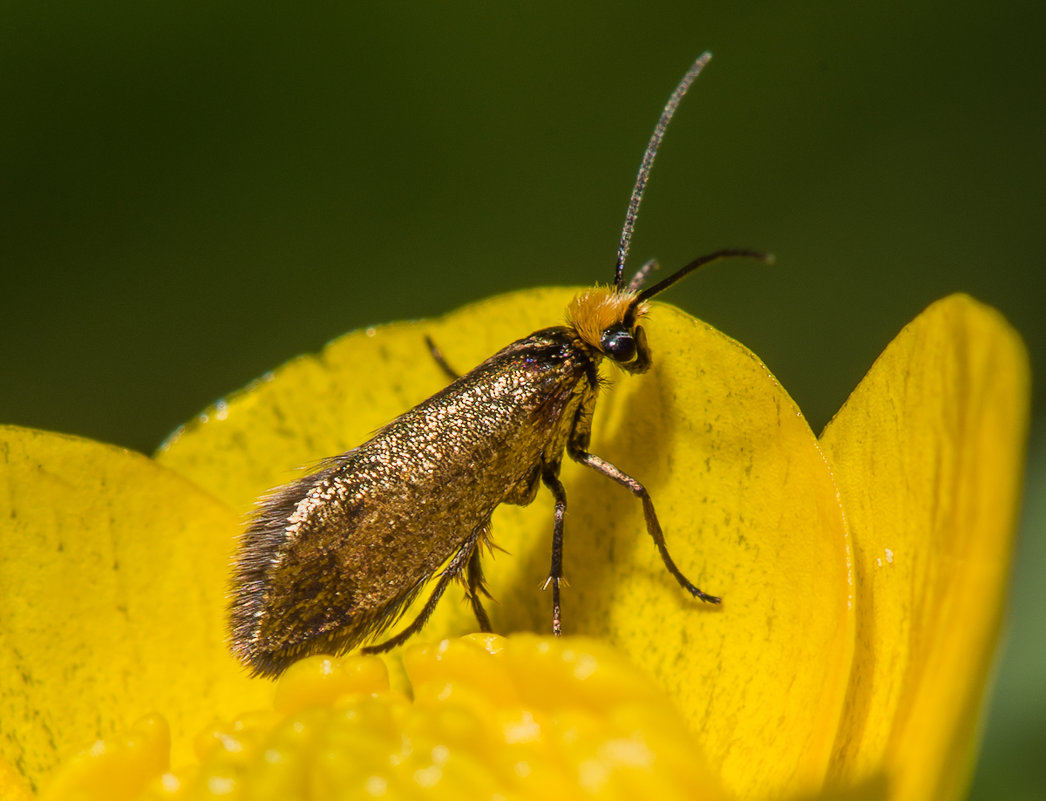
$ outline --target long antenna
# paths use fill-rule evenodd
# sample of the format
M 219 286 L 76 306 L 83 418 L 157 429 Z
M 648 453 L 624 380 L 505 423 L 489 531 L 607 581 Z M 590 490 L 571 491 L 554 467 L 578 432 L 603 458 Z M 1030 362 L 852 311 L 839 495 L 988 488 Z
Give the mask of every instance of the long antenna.
M 618 246 L 614 285 L 615 289 L 621 289 L 624 267 L 628 254 L 630 243 L 643 194 L 652 166 L 665 131 L 685 93 L 712 57 L 711 53 L 707 51 L 699 56 L 676 87 L 665 106 L 662 112 L 644 153 L 629 203 L 620 241 Z
M 661 293 L 694 271 L 712 262 L 726 258 L 748 258 L 758 260 L 768 264 L 773 264 L 774 260 L 773 254 L 761 251 L 744 248 L 727 248 L 695 259 L 674 273 L 654 285 L 639 292 L 632 305 L 637 306 L 641 303 Z

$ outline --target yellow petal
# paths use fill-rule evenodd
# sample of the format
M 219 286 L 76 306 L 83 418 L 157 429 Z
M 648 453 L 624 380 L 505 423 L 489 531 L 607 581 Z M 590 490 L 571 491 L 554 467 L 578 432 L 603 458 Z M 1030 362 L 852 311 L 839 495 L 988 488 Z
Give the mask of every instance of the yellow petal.
M 669 306 L 655 305 L 646 324 L 655 366 L 650 374 L 636 378 L 605 368 L 616 385 L 600 397 L 591 449 L 647 484 L 661 517 L 669 548 L 683 571 L 705 590 L 725 597 L 720 609 L 690 599 L 666 571 L 645 529 L 640 503 L 620 487 L 567 461 L 562 472 L 569 500 L 565 548 L 564 630 L 609 638 L 673 695 L 730 789 L 746 797 L 818 788 L 826 771 L 849 672 L 853 633 L 849 541 L 832 479 L 807 423 L 763 364 L 739 344 Z M 342 337 L 317 356 L 297 359 L 215 409 L 174 437 L 157 458 L 244 511 L 262 491 L 295 477 L 293 469 L 358 445 L 370 432 L 446 384 L 423 338 L 430 333 L 451 365 L 463 372 L 511 341 L 561 320 L 572 291 L 540 290 L 496 298 L 429 323 L 391 325 Z M 543 492 L 529 508 L 502 507 L 494 519 L 494 541 L 508 551 L 484 560 L 491 590 L 500 603 L 489 611 L 496 631 L 550 631 L 550 598 L 539 590 L 548 569 L 552 519 L 550 498 Z M 448 596 L 426 628 L 426 638 L 472 630 L 476 626 L 466 606 Z
M 7 801 L 32 801 L 34 796 L 23 776 L 4 758 L 0 755 L 0 799 Z
M 878 772 L 860 781 L 842 786 L 833 786 L 811 795 L 805 795 L 801 797 L 793 797 L 788 801 L 887 801 L 891 798 L 889 784 L 884 773 Z
M 183 479 L 138 454 L 76 438 L 11 427 L 0 427 L 0 731 L 0 753 L 37 787 L 59 761 L 101 737 L 126 728 L 151 710 L 158 710 L 172 723 L 176 758 L 188 755 L 190 739 L 215 712 L 240 710 L 264 697 L 228 655 L 224 640 L 224 596 L 229 551 L 239 522 L 237 515 Z
M 834 469 L 854 538 L 858 589 L 858 638 L 854 674 L 834 766 L 836 778 L 846 782 L 886 765 L 895 799 L 951 799 L 961 797 L 969 778 L 978 714 L 998 635 L 1011 557 L 1028 419 L 1029 375 L 1026 352 L 1018 336 L 996 312 L 960 294 L 933 304 L 892 342 L 822 435 L 822 445 Z

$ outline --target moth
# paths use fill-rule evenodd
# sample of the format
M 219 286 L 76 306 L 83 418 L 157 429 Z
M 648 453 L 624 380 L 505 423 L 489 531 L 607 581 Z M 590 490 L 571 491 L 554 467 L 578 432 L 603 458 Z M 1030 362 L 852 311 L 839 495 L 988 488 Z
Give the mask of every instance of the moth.
M 627 286 L 622 277 L 640 201 L 663 134 L 681 99 L 712 56 L 706 52 L 696 60 L 670 96 L 646 148 L 628 207 L 611 286 L 597 286 L 576 296 L 567 309 L 567 324 L 542 329 L 505 347 L 465 375 L 456 376 L 430 341 L 434 357 L 454 379 L 450 385 L 386 425 L 360 446 L 323 462 L 316 471 L 263 497 L 240 540 L 234 562 L 230 622 L 232 652 L 257 675 L 276 676 L 305 654 L 344 652 L 372 641 L 394 624 L 431 578 L 436 582 L 418 616 L 395 635 L 363 650 L 376 653 L 398 646 L 422 628 L 452 580 L 461 581 L 481 631 L 492 630 L 481 596 L 487 595 L 479 553 L 489 538 L 491 515 L 501 503 L 529 505 L 543 484 L 554 499 L 551 562 L 545 586 L 552 589 L 552 633 L 561 634 L 560 586 L 563 578 L 562 552 L 567 495 L 559 476 L 564 455 L 620 484 L 641 501 L 647 529 L 669 573 L 691 596 L 716 605 L 721 599 L 701 590 L 684 576 L 671 557 L 649 493 L 639 481 L 588 449 L 604 360 L 633 375 L 648 371 L 653 359 L 641 323 L 649 310 L 648 301 L 702 266 L 725 257 L 744 257 L 770 261 L 770 255 L 749 249 L 725 249 L 700 257 L 647 289 L 641 288 L 654 263 L 645 264 Z

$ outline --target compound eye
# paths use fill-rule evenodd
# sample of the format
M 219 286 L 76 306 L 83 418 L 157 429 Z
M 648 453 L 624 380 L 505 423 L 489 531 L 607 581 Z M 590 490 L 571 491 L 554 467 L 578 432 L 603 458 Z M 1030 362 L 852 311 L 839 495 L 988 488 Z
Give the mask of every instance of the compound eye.
M 619 363 L 627 363 L 636 358 L 637 351 L 634 337 L 631 331 L 624 326 L 616 326 L 605 329 L 602 333 L 600 345 L 605 354 Z

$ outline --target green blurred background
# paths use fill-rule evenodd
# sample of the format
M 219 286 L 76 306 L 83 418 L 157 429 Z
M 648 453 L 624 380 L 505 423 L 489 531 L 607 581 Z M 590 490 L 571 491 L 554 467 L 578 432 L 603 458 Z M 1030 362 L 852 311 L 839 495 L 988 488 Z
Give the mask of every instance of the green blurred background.
M 321 4 L 263 11 L 248 3 L 4 3 L 0 42 L 0 348 L 0 420 L 87 436 L 150 452 L 175 425 L 266 370 L 357 326 L 442 313 L 469 301 L 521 287 L 609 280 L 621 221 L 642 148 L 668 92 L 694 57 L 706 47 L 716 56 L 680 111 L 658 160 L 633 245 L 633 266 L 655 255 L 667 269 L 722 245 L 772 249 L 777 267 L 727 263 L 681 285 L 666 298 L 723 329 L 759 353 L 820 429 L 890 338 L 928 303 L 952 291 L 963 290 L 1001 309 L 1027 339 L 1038 376 L 1046 365 L 1042 223 L 1046 205 L 1046 62 L 1041 55 L 1046 6 L 1035 2 L 817 3 L 557 3 Z M 1008 652 L 1001 668 L 974 791 L 975 798 L 1040 798 L 1046 782 L 1046 639 L 1038 614 L 1044 609 L 1046 444 L 1040 399 Z

